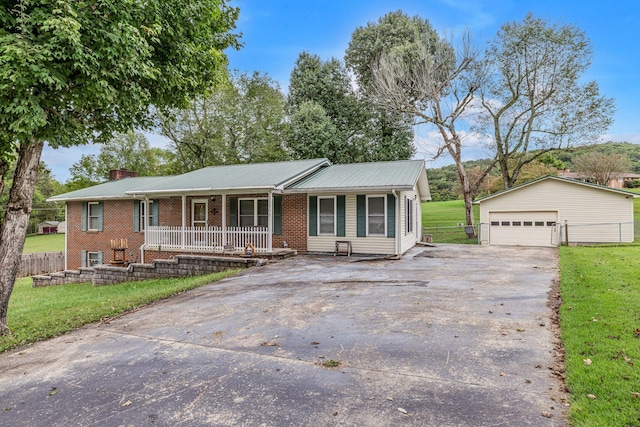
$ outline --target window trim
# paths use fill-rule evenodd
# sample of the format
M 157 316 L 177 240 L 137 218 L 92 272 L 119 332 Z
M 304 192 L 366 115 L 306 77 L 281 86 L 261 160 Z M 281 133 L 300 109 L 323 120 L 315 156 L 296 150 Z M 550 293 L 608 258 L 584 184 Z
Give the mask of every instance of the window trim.
M 237 209 L 238 227 L 263 227 L 267 228 L 269 221 L 269 215 L 268 198 L 264 197 L 248 197 L 244 198 L 238 198 L 237 203 Z M 241 202 L 248 200 L 253 201 L 253 225 L 249 226 L 244 226 L 240 225 L 242 221 L 241 222 L 241 218 L 249 215 L 242 215 L 241 210 Z M 265 215 L 259 215 L 258 204 L 259 201 L 267 201 L 267 212 L 266 216 L 267 220 L 267 225 L 263 226 L 259 225 L 259 217 Z
M 413 234 L 414 230 L 414 219 L 415 201 L 412 197 L 406 196 L 405 197 L 405 235 Z
M 317 225 L 318 235 L 331 236 L 337 236 L 337 196 L 317 196 Z M 320 206 L 321 204 L 321 200 L 333 200 L 333 215 L 332 213 L 333 220 L 333 229 L 331 233 L 323 232 L 321 230 L 321 210 Z
M 92 201 L 91 202 L 87 202 L 86 225 L 86 230 L 89 231 L 99 231 L 100 229 L 99 224 L 100 218 L 100 214 L 93 216 L 91 215 L 92 211 L 91 208 L 92 206 L 96 206 L 99 211 L 100 202 L 94 201 L 96 202 Z M 97 228 L 92 228 L 91 225 L 91 218 L 95 218 L 98 224 Z
M 387 237 L 387 199 L 386 195 L 366 195 L 366 236 L 379 237 Z M 374 234 L 370 233 L 369 226 L 370 213 L 369 210 L 369 199 L 382 198 L 383 200 L 383 232 Z M 380 216 L 379 214 L 375 216 Z
M 205 217 L 204 221 L 198 220 L 197 223 L 199 225 L 201 224 L 207 227 L 209 222 L 208 215 L 209 208 L 208 207 L 208 198 L 198 198 L 196 199 L 191 199 L 191 226 L 196 228 L 195 213 L 195 205 L 197 204 L 204 203 L 205 207 Z
M 144 200 L 140 200 L 139 203 L 139 231 L 142 232 L 145 230 L 146 218 L 145 219 L 146 208 L 146 204 Z M 149 218 L 149 226 L 153 225 L 153 217 L 154 219 L 153 211 L 154 213 L 153 204 L 153 200 L 148 200 L 150 213 Z

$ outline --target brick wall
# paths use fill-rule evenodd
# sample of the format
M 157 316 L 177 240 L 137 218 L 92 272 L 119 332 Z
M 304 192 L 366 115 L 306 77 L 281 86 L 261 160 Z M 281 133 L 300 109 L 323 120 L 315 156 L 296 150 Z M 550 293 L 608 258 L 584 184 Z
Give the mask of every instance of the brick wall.
M 273 248 L 279 248 L 283 247 L 283 241 L 287 242 L 289 248 L 295 249 L 301 252 L 306 252 L 307 248 L 307 194 L 289 194 L 282 197 L 282 235 L 273 235 Z

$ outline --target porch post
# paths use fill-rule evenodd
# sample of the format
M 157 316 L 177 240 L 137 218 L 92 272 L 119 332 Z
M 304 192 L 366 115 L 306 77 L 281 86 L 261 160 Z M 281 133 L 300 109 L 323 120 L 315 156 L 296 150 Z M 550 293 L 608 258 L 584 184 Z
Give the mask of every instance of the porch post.
M 224 247 L 227 243 L 227 239 L 226 214 L 226 194 L 221 194 L 222 200 L 222 223 L 221 221 L 222 229 L 222 243 L 223 249 L 224 251 Z
M 182 220 L 181 241 L 181 247 L 184 248 L 185 246 L 185 237 L 186 217 L 186 195 L 182 195 Z
M 268 226 L 267 245 L 267 249 L 270 253 L 272 250 L 272 244 L 273 222 L 273 193 L 271 190 L 268 194 Z

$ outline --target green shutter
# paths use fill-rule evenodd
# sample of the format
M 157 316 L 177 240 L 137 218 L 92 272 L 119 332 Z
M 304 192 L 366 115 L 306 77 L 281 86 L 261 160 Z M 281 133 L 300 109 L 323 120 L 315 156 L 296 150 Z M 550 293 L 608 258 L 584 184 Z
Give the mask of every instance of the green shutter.
M 142 201 L 134 200 L 134 213 L 133 217 L 134 223 L 134 232 L 139 232 L 140 230 L 140 226 L 139 228 L 140 222 L 140 204 L 143 203 Z
M 82 252 L 81 250 L 81 267 L 87 267 L 87 251 L 83 250 Z
M 86 202 L 82 202 L 81 222 L 81 230 L 86 232 L 87 228 L 87 219 L 88 203 Z
M 152 200 L 151 211 L 152 212 L 151 223 L 148 225 L 154 226 L 158 226 L 159 224 L 159 199 L 154 199 L 156 200 Z
M 103 202 L 99 202 L 98 205 L 98 231 L 103 231 L 103 222 L 104 213 L 103 215 L 104 210 L 104 206 Z
M 336 226 L 337 236 L 346 236 L 345 229 L 345 218 L 346 214 L 345 201 L 345 195 L 339 195 L 336 200 L 337 222 Z
M 99 265 L 102 265 L 103 263 L 103 252 L 101 251 L 99 252 L 98 253 L 98 259 L 97 261 Z
M 387 237 L 391 238 L 395 238 L 396 224 L 396 209 L 395 205 L 396 199 L 393 194 L 387 194 Z
M 317 210 L 318 206 L 317 196 L 310 196 L 309 199 L 309 236 L 317 236 L 318 234 L 317 226 L 318 218 L 318 214 Z
M 357 215 L 357 237 L 366 237 L 366 195 L 357 195 L 357 207 L 356 211 Z
M 227 200 L 229 200 L 229 226 L 234 227 L 238 226 L 238 198 L 236 197 L 231 197 Z
M 273 196 L 273 235 L 282 235 L 282 196 Z

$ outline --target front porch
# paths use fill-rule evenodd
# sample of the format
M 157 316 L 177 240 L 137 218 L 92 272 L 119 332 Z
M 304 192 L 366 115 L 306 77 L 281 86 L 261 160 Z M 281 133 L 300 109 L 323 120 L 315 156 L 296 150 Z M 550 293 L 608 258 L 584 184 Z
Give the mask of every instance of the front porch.
M 180 252 L 231 253 L 244 252 L 247 245 L 251 244 L 257 253 L 268 253 L 273 252 L 270 230 L 266 227 L 223 227 L 217 226 L 195 227 L 148 226 L 145 231 L 145 250 L 150 250 Z

